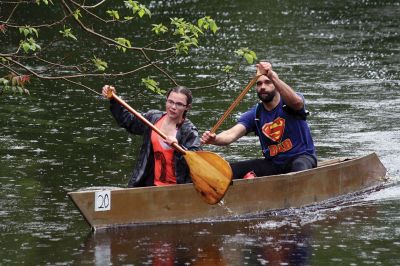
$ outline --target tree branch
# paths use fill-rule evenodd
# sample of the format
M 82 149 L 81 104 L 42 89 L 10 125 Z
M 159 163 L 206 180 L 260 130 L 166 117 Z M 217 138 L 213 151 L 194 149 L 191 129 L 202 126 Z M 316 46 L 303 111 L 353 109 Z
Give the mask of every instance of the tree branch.
M 97 3 L 85 6 L 86 0 L 61 0 L 53 1 L 55 6 L 51 9 L 43 4 L 39 9 L 44 12 L 53 11 L 51 16 L 36 17 L 32 20 L 41 19 L 36 26 L 30 25 L 28 16 L 24 4 L 35 5 L 35 0 L 27 1 L 7 1 L 15 6 L 9 6 L 10 15 L 2 16 L 6 21 L 0 21 L 0 29 L 7 41 L 7 27 L 13 28 L 11 36 L 18 33 L 14 28 L 21 28 L 21 40 L 12 38 L 14 43 L 5 43 L 0 50 L 0 66 L 18 76 L 31 76 L 45 80 L 60 80 L 74 84 L 94 92 L 83 78 L 89 79 L 98 78 L 115 78 L 133 75 L 147 69 L 153 69 L 169 83 L 179 86 L 179 81 L 164 63 L 170 62 L 181 53 L 186 53 L 198 44 L 198 37 L 204 34 L 208 28 L 187 22 L 182 18 L 171 18 L 171 30 L 160 23 L 156 26 L 149 24 L 148 29 L 154 30 L 157 34 L 168 32 L 164 39 L 149 42 L 141 47 L 131 47 L 128 41 L 124 44 L 125 38 L 115 39 L 111 36 L 113 31 L 106 24 L 110 22 L 122 23 L 130 20 L 123 21 L 115 19 L 109 20 L 95 8 L 105 4 L 105 0 L 92 1 Z M 85 41 L 93 42 L 96 48 L 98 47 L 103 55 L 111 55 L 113 47 L 128 49 L 128 56 L 133 54 L 141 56 L 134 66 L 123 67 L 111 59 L 112 63 L 103 61 L 103 58 L 93 57 L 94 50 L 90 50 L 84 46 Z M 82 39 L 75 43 L 82 54 L 73 58 L 69 56 L 69 51 L 65 54 L 64 47 L 68 48 L 67 40 L 77 39 L 74 34 L 76 30 L 82 32 Z M 212 84 L 194 88 L 199 89 L 215 87 L 225 83 L 232 77 L 228 73 L 225 78 Z M 47 28 L 38 36 L 36 28 Z M 83 17 L 78 17 L 77 9 L 85 12 Z M 240 60 L 236 66 L 228 69 L 239 69 Z M 59 25 L 65 23 L 64 29 L 59 30 Z M 60 31 L 66 39 L 61 39 Z M 21 21 L 27 21 L 20 27 Z M 16 52 L 8 52 L 15 48 Z M 72 51 L 71 56 L 77 55 Z M 207 23 L 202 18 L 202 23 Z M 57 21 L 52 18 L 59 18 Z
M 92 92 L 96 94 L 101 96 L 102 94 L 91 88 L 79 82 L 76 82 L 67 78 L 64 78 L 62 79 L 70 83 L 83 87 L 83 88 Z
M 116 46 L 123 47 L 130 50 L 135 50 L 139 51 L 146 50 L 155 52 L 159 52 L 161 53 L 170 51 L 174 49 L 176 48 L 172 47 L 165 49 L 153 49 L 149 48 L 133 47 L 129 47 L 125 45 L 121 44 L 114 40 L 101 34 L 100 34 L 93 30 L 87 27 L 86 26 L 81 20 L 77 19 L 75 19 L 75 20 L 82 29 L 87 32 L 99 38 L 106 40 Z M 69 14 L 73 15 L 73 12 L 64 0 L 60 0 L 63 5 Z

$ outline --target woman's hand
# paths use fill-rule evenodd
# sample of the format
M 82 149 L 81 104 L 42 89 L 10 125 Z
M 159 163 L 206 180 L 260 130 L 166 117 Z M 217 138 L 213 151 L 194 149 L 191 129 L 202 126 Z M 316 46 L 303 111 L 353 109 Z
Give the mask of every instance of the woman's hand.
M 174 143 L 178 144 L 178 142 L 176 138 L 177 137 L 171 136 L 166 136 L 166 139 L 163 141 L 166 143 L 170 146 L 172 147 L 173 146 L 173 142 Z
M 108 85 L 104 85 L 102 89 L 102 94 L 105 98 L 109 99 L 113 98 L 112 97 L 111 91 L 112 92 L 116 93 L 116 91 L 115 87 Z

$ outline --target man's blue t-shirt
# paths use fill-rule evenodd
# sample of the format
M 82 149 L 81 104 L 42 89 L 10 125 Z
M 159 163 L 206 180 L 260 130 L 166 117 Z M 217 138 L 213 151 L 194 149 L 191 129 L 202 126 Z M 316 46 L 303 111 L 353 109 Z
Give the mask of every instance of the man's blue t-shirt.
M 285 105 L 281 98 L 280 103 L 271 111 L 266 110 L 261 102 L 239 117 L 238 123 L 242 124 L 246 127 L 247 133 L 254 132 L 259 137 L 264 157 L 270 159 L 275 163 L 280 164 L 287 163 L 291 158 L 304 154 L 312 155 L 316 160 L 315 148 L 309 127 L 305 119 L 302 119 L 283 109 Z M 299 114 L 305 116 L 305 106 L 303 109 L 296 112 Z M 304 101 L 304 97 L 298 93 L 303 99 Z

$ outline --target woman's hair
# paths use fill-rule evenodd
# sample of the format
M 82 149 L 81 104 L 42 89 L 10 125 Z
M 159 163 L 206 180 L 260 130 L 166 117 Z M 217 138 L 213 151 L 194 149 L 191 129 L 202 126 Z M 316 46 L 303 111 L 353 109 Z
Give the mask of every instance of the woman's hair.
M 185 95 L 187 99 L 187 105 L 191 105 L 192 103 L 192 92 L 187 88 L 183 86 L 178 86 L 170 89 L 169 90 L 166 95 L 166 98 L 168 98 L 171 92 L 180 93 Z
M 185 95 L 187 99 L 187 105 L 191 105 L 192 103 L 193 98 L 192 97 L 192 92 L 187 88 L 183 86 L 178 86 L 176 87 L 170 88 L 166 94 L 166 96 L 167 100 L 171 92 L 180 93 Z M 185 119 L 187 114 L 187 111 L 189 110 L 185 110 L 183 114 L 183 119 Z M 184 122 L 182 120 L 182 122 L 181 124 Z M 176 125 L 179 126 L 181 126 L 180 125 Z

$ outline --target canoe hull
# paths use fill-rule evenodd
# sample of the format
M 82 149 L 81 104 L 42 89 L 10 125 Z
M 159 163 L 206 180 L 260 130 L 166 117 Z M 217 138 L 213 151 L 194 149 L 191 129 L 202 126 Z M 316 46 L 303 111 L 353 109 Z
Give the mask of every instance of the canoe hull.
M 191 184 L 162 187 L 124 188 L 102 188 L 71 192 L 67 194 L 75 204 L 91 227 L 95 230 L 101 228 L 137 224 L 165 223 L 170 222 L 174 223 L 204 220 L 213 220 L 291 207 L 300 207 L 357 191 L 383 183 L 386 174 L 386 170 L 375 153 L 366 156 L 352 159 L 333 160 L 316 168 L 300 172 L 258 178 L 246 180 L 234 180 L 224 198 L 219 204 L 213 205 L 206 204 Z M 108 210 L 98 210 L 99 204 L 99 197 L 103 199 L 106 194 Z

